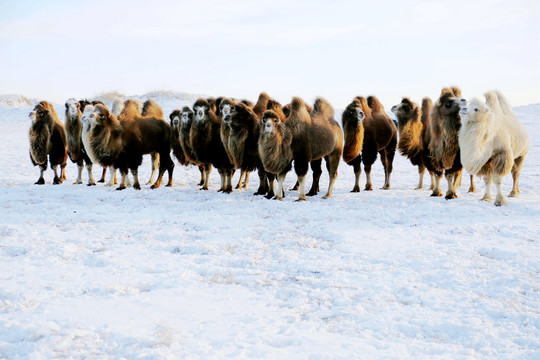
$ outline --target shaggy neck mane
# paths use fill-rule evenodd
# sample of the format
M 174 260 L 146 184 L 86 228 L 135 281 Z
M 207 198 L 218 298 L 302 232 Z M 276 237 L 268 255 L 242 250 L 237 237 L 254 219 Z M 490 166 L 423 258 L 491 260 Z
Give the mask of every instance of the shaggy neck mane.
M 77 116 L 71 116 L 66 113 L 66 131 L 68 147 L 71 159 L 76 162 L 79 156 L 80 156 L 82 144 L 81 143 L 82 123 L 80 119 L 82 114 L 77 114 Z
M 29 130 L 30 146 L 30 151 L 32 158 L 34 162 L 41 165 L 47 162 L 47 156 L 50 151 L 52 145 L 50 139 L 51 141 L 52 130 L 54 125 L 54 121 L 50 115 L 47 115 L 45 119 L 40 119 L 33 123 Z
M 111 113 L 109 118 L 110 122 L 109 126 L 97 125 L 95 126 L 91 136 L 90 143 L 94 156 L 98 159 L 101 164 L 107 165 L 111 165 L 123 148 L 121 139 L 122 127 L 120 123 Z
M 421 111 L 416 106 L 407 119 L 399 118 L 399 140 L 398 147 L 401 154 L 409 158 L 412 158 L 422 151 L 423 147 L 422 138 L 422 134 L 424 127 L 421 121 Z
M 264 132 L 261 133 L 261 140 L 259 143 L 259 155 L 260 153 L 264 168 L 269 172 L 275 174 L 281 173 L 287 165 L 289 165 L 293 157 L 291 148 L 292 136 L 290 131 L 283 122 L 280 122 L 272 133 Z
M 349 114 L 349 110 L 360 107 L 364 112 L 366 119 L 370 112 L 364 97 L 356 97 L 353 101 L 344 111 L 342 117 L 342 122 L 344 133 L 344 139 L 343 158 L 346 163 L 350 162 L 360 155 L 363 148 L 364 134 L 364 127 L 363 123 L 365 119 L 359 122 Z M 363 109 L 367 109 L 368 113 Z

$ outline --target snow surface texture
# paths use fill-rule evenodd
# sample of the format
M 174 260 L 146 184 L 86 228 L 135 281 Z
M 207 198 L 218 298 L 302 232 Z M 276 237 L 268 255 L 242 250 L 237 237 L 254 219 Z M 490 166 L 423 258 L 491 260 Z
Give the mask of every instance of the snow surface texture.
M 342 162 L 331 200 L 322 200 L 329 178 L 324 170 L 320 195 L 296 204 L 296 192 L 288 191 L 282 203 L 255 196 L 258 178 L 253 173 L 247 189 L 227 194 L 218 193 L 219 175 L 213 170 L 209 191 L 198 191 L 199 169 L 176 166 L 173 188 L 116 191 L 104 186 L 71 185 L 77 174 L 76 165 L 68 163 L 66 183 L 53 187 L 51 170 L 46 171 L 44 186 L 32 185 L 40 174 L 28 158 L 28 108 L 0 108 L 1 159 L 0 213 L 0 359 L 90 358 L 95 359 L 214 359 L 237 358 L 274 359 L 538 359 L 540 355 L 540 254 L 538 242 L 540 238 L 540 105 L 515 108 L 528 130 L 532 145 L 521 176 L 521 197 L 509 199 L 509 205 L 501 208 L 480 200 L 484 183 L 477 181 L 477 193 L 469 195 L 466 175 L 456 200 L 429 197 L 429 189 L 415 190 L 418 170 L 406 159 L 396 154 L 391 191 L 379 190 L 385 180 L 379 159 L 373 169 L 374 192 L 350 193 L 354 180 L 352 168 Z M 166 115 L 189 102 L 157 97 Z M 149 156 L 139 170 L 144 181 L 151 173 Z M 287 176 L 286 189 L 293 186 L 296 178 L 292 172 Z M 504 179 L 505 193 L 511 190 L 511 178 Z M 99 177 L 102 169 L 96 165 L 93 176 Z M 63 103 L 55 106 L 62 119 Z

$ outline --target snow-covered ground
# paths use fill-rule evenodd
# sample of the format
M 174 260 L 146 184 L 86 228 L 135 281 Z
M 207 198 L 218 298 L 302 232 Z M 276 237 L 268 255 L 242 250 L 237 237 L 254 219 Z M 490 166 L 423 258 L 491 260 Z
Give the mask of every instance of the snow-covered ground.
M 509 198 L 509 206 L 498 208 L 480 200 L 484 184 L 477 180 L 478 193 L 466 193 L 469 181 L 466 177 L 455 201 L 429 197 L 429 190 L 413 190 L 417 183 L 417 170 L 404 158 L 396 154 L 391 191 L 380 190 L 384 177 L 379 161 L 374 168 L 374 191 L 352 194 L 353 169 L 342 162 L 332 199 L 322 200 L 327 184 L 327 172 L 323 172 L 320 195 L 298 204 L 295 193 L 289 190 L 281 203 L 254 196 L 259 178 L 253 173 L 247 190 L 218 194 L 219 175 L 211 173 L 211 191 L 198 191 L 199 170 L 177 166 L 172 188 L 115 191 L 111 187 L 75 185 L 76 165 L 68 163 L 66 183 L 53 187 L 51 170 L 46 173 L 47 185 L 35 186 L 39 172 L 28 159 L 29 107 L 2 107 L 0 116 L 0 359 L 223 359 L 228 358 L 291 359 L 540 359 L 540 127 L 540 104 L 515 109 L 529 131 L 531 145 L 520 182 L 521 198 Z M 166 113 L 192 100 L 158 95 L 157 99 Z M 142 180 L 148 179 L 151 163 L 147 157 L 140 170 Z M 294 184 L 295 175 L 288 173 L 287 189 Z M 507 194 L 511 188 L 510 177 L 503 183 Z M 63 103 L 55 108 L 63 119 Z M 98 178 L 102 169 L 96 166 L 94 176 Z

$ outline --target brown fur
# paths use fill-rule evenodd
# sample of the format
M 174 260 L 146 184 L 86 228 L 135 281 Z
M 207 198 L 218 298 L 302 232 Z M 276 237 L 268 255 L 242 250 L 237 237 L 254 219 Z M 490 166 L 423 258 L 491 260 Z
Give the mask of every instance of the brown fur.
M 72 98 L 67 101 L 65 105 L 66 106 L 65 115 L 65 128 L 67 139 L 68 154 L 71 161 L 77 164 L 78 168 L 78 176 L 74 183 L 75 184 L 82 184 L 81 173 L 85 163 L 89 176 L 88 186 L 96 185 L 92 175 L 92 169 L 93 165 L 85 150 L 81 137 L 82 129 L 82 121 L 81 123 L 82 112 L 86 106 L 92 103 L 85 99 L 77 101 Z M 72 106 L 76 112 L 74 115 L 70 110 Z
M 237 102 L 235 100 L 227 98 L 222 98 L 220 102 L 219 111 L 219 115 L 222 119 L 220 131 L 220 137 L 224 148 L 232 164 L 234 162 L 231 151 L 229 142 L 229 138 L 231 130 L 231 126 L 230 122 L 223 121 L 223 117 L 222 110 L 223 112 L 223 107 L 228 105 L 231 109 Z M 240 167 L 235 165 L 236 169 Z
M 311 115 L 307 112 L 305 102 L 296 96 L 291 103 L 291 112 L 285 123 L 285 127 L 290 132 L 292 137 L 290 147 L 295 170 L 300 186 L 300 192 L 298 200 L 305 200 L 304 182 L 309 163 L 318 161 L 325 157 L 328 165 L 330 176 L 329 190 L 325 197 L 327 198 L 331 196 L 333 184 L 337 173 L 337 165 L 341 156 L 343 136 L 337 122 L 333 119 L 334 110 L 322 97 L 316 100 L 314 110 Z M 289 135 L 282 127 L 282 123 L 276 113 L 270 110 L 264 120 L 265 124 L 271 121 L 274 125 L 272 133 L 263 130 L 259 142 L 259 152 L 264 164 L 279 164 L 284 167 L 280 169 L 273 168 L 269 165 L 265 165 L 266 170 L 278 175 L 279 187 L 277 196 L 280 200 L 283 195 L 283 183 L 286 173 L 290 168 L 290 151 L 283 146 Z M 309 195 L 314 195 L 318 192 L 319 166 L 315 166 L 314 171 L 314 181 Z M 273 154 L 269 151 L 278 152 Z
M 258 116 L 248 107 L 242 103 L 237 103 L 234 107 L 230 117 L 230 131 L 228 139 L 228 149 L 230 157 L 235 167 L 247 171 L 253 171 L 258 167 L 260 160 L 258 153 L 257 146 L 260 130 L 260 121 Z
M 273 110 L 280 119 L 281 121 L 285 121 L 286 120 L 286 116 L 281 105 L 278 101 L 271 99 L 270 99 L 267 104 L 267 110 Z
M 172 186 L 172 175 L 174 164 L 170 158 L 170 126 L 161 119 L 138 116 L 128 99 L 121 114 L 123 119 L 119 120 L 104 106 L 99 104 L 92 115 L 96 120 L 96 125 L 92 134 L 91 143 L 95 154 L 106 161 L 112 160 L 114 167 L 120 169 L 123 179 L 118 190 L 125 188 L 125 179 L 128 169 L 132 171 L 134 178 L 133 188 L 140 189 L 140 185 L 138 181 L 138 168 L 141 164 L 143 155 L 155 152 L 160 154 L 160 166 L 158 178 L 151 188 L 156 188 L 160 186 L 164 172 L 168 170 L 169 176 L 168 186 Z
M 345 142 L 344 140 L 343 158 L 346 163 L 349 163 L 359 156 L 363 148 L 364 136 L 364 127 L 362 122 L 355 121 L 357 109 L 363 111 L 364 107 L 360 99 L 355 99 L 345 109 L 342 116 L 342 125 L 344 130 L 344 134 Z M 367 107 L 367 102 L 364 106 Z
M 459 153 L 458 132 L 461 126 L 459 114 L 459 103 L 457 99 L 461 94 L 458 88 L 453 87 L 442 89 L 440 97 L 433 108 L 430 126 L 431 140 L 430 145 L 430 149 L 436 165 L 442 170 L 449 170 L 455 167 L 456 170 L 461 169 L 460 163 L 456 164 L 459 160 Z
M 180 118 L 181 114 L 181 110 L 175 109 L 169 116 L 170 120 L 171 134 L 171 146 L 173 151 L 173 155 L 176 157 L 180 164 L 185 166 L 189 165 L 189 161 L 186 156 L 182 148 L 180 141 L 181 120 Z
M 409 159 L 413 159 L 421 153 L 423 149 L 422 136 L 424 130 L 424 126 L 421 120 L 422 116 L 420 108 L 408 98 L 403 98 L 399 108 L 396 113 L 398 120 L 399 139 L 398 148 L 401 154 Z
M 435 175 L 429 154 L 429 139 L 427 127 L 430 121 L 431 101 L 429 98 L 423 98 L 421 110 L 418 105 L 407 98 L 403 98 L 402 102 L 391 110 L 396 114 L 398 121 L 399 140 L 398 147 L 401 154 L 407 157 L 413 165 L 418 166 L 419 177 L 419 181 L 417 189 L 423 188 L 423 176 L 427 167 L 432 179 L 431 189 L 434 185 L 433 180 Z
M 270 96 L 265 92 L 260 93 L 260 94 L 256 103 L 253 107 L 253 112 L 260 118 L 267 108 L 268 102 L 270 100 Z
M 173 120 L 175 112 L 178 111 L 179 123 L 177 127 L 171 126 L 171 133 L 174 133 L 175 140 L 172 144 L 173 148 L 173 152 L 182 165 L 192 164 L 198 166 L 201 173 L 201 179 L 199 183 L 199 187 L 203 185 L 205 181 L 205 176 L 203 164 L 201 162 L 197 161 L 190 144 L 190 131 L 193 118 L 193 113 L 189 107 L 185 106 L 181 110 L 175 110 L 171 116 L 171 121 Z M 176 148 L 179 144 L 180 148 Z M 183 118 L 187 119 L 185 122 Z
M 164 116 L 163 112 L 161 108 L 156 102 L 151 99 L 149 99 L 144 102 L 143 108 L 141 114 L 143 117 L 147 117 L 159 119 L 163 119 L 164 121 Z
M 194 155 L 198 161 L 204 164 L 206 177 L 206 181 L 202 189 L 208 190 L 208 178 L 210 173 L 211 165 L 217 168 L 222 178 L 222 183 L 219 190 L 228 193 L 232 191 L 232 186 L 230 183 L 234 169 L 233 165 L 227 155 L 220 137 L 221 121 L 212 109 L 211 106 L 205 99 L 199 98 L 193 106 L 194 118 L 190 131 L 190 140 Z M 203 119 L 198 119 L 197 108 L 203 115 Z
M 272 121 L 275 125 L 276 131 L 272 132 L 272 133 L 261 131 L 258 143 L 258 151 L 265 170 L 274 174 L 280 174 L 287 171 L 287 168 L 290 167 L 293 157 L 291 145 L 292 139 L 292 133 L 288 127 L 281 121 L 278 115 L 272 110 L 267 110 L 263 115 L 262 120 L 263 124 L 267 121 Z
M 386 114 L 382 105 L 375 96 L 371 96 L 366 99 L 363 97 L 356 97 L 343 113 L 342 118 L 342 122 L 345 134 L 345 140 L 344 159 L 349 165 L 353 166 L 355 174 L 355 183 L 352 192 L 359 192 L 360 163 L 363 163 L 367 179 L 365 190 L 372 190 L 371 177 L 371 168 L 379 153 L 385 170 L 385 183 L 382 189 L 389 189 L 394 155 L 397 144 L 397 130 L 394 123 Z M 363 140 L 361 146 L 359 140 Z M 363 130 L 363 138 L 361 134 Z
M 40 178 L 35 184 L 44 184 L 43 174 L 47 167 L 47 157 L 49 158 L 49 162 L 55 173 L 53 184 L 60 184 L 65 178 L 65 168 L 68 155 L 67 152 L 67 141 L 64 127 L 60 121 L 54 108 L 48 101 L 41 101 L 35 107 L 31 115 L 35 116 L 35 120 L 32 124 L 29 130 L 30 150 L 30 155 L 32 162 L 35 166 L 39 165 L 41 170 Z M 61 165 L 61 173 L 59 177 L 56 172 L 56 166 Z
M 431 158 L 431 163 L 437 172 L 445 171 L 445 175 L 448 182 L 448 189 L 445 198 L 450 199 L 457 197 L 456 191 L 459 186 L 461 181 L 462 165 L 460 159 L 458 136 L 458 132 L 461 127 L 461 120 L 459 115 L 460 105 L 464 103 L 464 99 L 460 99 L 461 91 L 456 87 L 442 89 L 440 97 L 434 105 L 431 114 L 431 120 L 427 131 L 430 132 L 429 150 Z M 440 177 L 438 177 L 432 196 L 442 196 L 439 185 Z M 474 188 L 473 179 L 471 176 L 471 188 Z

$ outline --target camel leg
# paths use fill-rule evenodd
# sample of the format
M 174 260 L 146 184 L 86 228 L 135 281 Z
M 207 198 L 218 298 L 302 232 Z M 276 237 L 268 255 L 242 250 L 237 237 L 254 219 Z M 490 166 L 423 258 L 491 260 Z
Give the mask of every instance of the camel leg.
M 203 186 L 205 183 L 205 171 L 204 166 L 198 166 L 200 173 L 201 177 L 198 186 Z
M 483 178 L 485 185 L 485 191 L 484 195 L 481 200 L 484 201 L 491 201 L 493 200 L 492 191 L 492 184 L 493 182 L 492 175 L 493 174 L 489 173 L 485 175 L 484 174 Z
M 436 178 L 434 172 L 430 171 L 429 170 L 430 178 L 431 182 L 429 190 L 433 190 L 435 187 Z
M 66 165 L 65 163 L 60 165 L 61 169 L 60 174 L 61 172 L 60 177 L 61 181 L 63 181 L 67 179 L 65 172 Z
M 298 176 L 299 190 L 299 196 L 297 200 L 295 201 L 304 201 L 306 200 L 305 187 L 305 175 L 301 175 L 303 176 Z
M 321 166 L 322 164 L 322 159 L 320 159 L 311 162 L 311 166 L 313 177 L 312 187 L 306 195 L 308 196 L 312 196 L 317 195 L 317 194 L 319 190 L 319 183 L 322 172 Z
M 472 192 L 475 193 L 476 191 L 476 189 L 474 181 L 474 176 L 472 175 L 470 175 L 470 186 L 468 190 L 468 192 Z
M 393 162 L 394 152 L 390 150 L 386 149 L 380 152 L 381 163 L 382 162 L 385 174 L 385 182 L 383 187 L 381 188 L 387 190 L 391 188 L 390 181 L 391 173 L 393 169 Z
M 299 188 L 299 182 L 297 181 L 293 187 L 288 190 L 292 191 L 297 191 Z
M 425 172 L 426 167 L 422 164 L 421 163 L 418 167 L 419 180 L 418 185 L 416 189 L 417 190 L 422 189 L 423 187 L 423 180 Z
M 258 190 L 253 194 L 256 195 L 264 195 L 268 193 L 268 187 L 267 178 L 269 175 L 261 168 L 258 169 L 259 182 L 259 186 Z
M 505 205 L 508 203 L 503 193 L 502 184 L 503 176 L 499 175 L 495 175 L 493 176 L 495 185 L 496 185 L 497 193 L 494 204 L 497 206 Z
M 138 174 L 138 169 L 131 169 L 131 172 L 134 180 L 133 184 L 133 188 L 136 190 L 140 190 L 141 188 L 139 181 Z
M 247 170 L 244 178 L 244 181 L 241 188 L 244 189 L 246 189 L 249 181 L 250 176 L 250 172 L 248 171 Z
M 274 198 L 274 199 L 282 201 L 280 200 L 282 200 L 284 196 L 284 192 L 283 187 L 284 189 L 284 183 L 286 175 L 286 173 L 282 173 L 284 174 L 279 174 L 277 175 L 278 187 L 277 192 Z
M 121 190 L 126 189 L 126 180 L 128 173 L 127 175 L 127 170 L 125 171 L 120 170 L 121 177 L 119 185 L 117 189 L 115 190 Z M 115 169 L 114 172 L 116 171 Z M 112 176 L 112 171 L 111 174 Z
M 82 172 L 84 167 L 82 161 L 77 163 L 78 174 L 76 179 L 73 184 L 75 185 L 78 184 L 82 184 Z
M 337 156 L 333 155 L 327 157 L 326 161 L 327 169 L 329 173 L 329 184 L 327 194 L 324 195 L 323 198 L 326 199 L 330 198 L 332 196 L 333 188 L 335 181 L 337 177 L 337 170 L 339 163 L 339 162 L 341 155 L 337 152 Z
M 355 181 L 354 186 L 351 192 L 360 192 L 360 187 L 359 185 L 361 173 L 361 165 L 360 161 L 355 161 L 354 165 L 353 163 L 353 168 L 355 177 Z
M 225 183 L 226 183 L 224 171 L 222 169 L 218 169 L 218 172 L 220 176 L 220 190 L 219 188 L 218 192 L 224 192 L 225 190 Z
M 514 163 L 511 171 L 513 180 L 513 186 L 512 190 L 509 195 L 509 197 L 516 197 L 520 195 L 519 187 L 518 183 L 523 164 L 524 160 L 524 156 L 520 156 L 514 160 Z
M 246 172 L 245 170 L 241 170 L 239 179 L 237 185 L 236 184 L 235 189 L 240 189 L 241 187 L 242 182 L 243 178 L 244 177 Z
M 434 197 L 438 197 L 442 196 L 442 191 L 440 185 L 440 184 L 442 177 L 442 172 L 440 173 L 434 173 L 433 175 L 435 182 L 434 180 L 434 185 L 432 194 L 430 196 Z
M 174 166 L 175 168 L 174 162 L 170 158 L 169 156 L 168 163 L 167 171 L 168 173 L 168 182 L 166 185 L 166 187 L 171 187 L 173 183 L 173 176 Z
M 461 170 L 453 173 L 446 173 L 445 175 L 448 185 L 448 189 L 446 194 L 445 197 L 446 200 L 457 198 L 456 189 L 461 177 Z
M 150 185 L 154 182 L 154 178 L 158 169 L 159 169 L 160 165 L 160 157 L 159 153 L 153 153 L 151 154 L 152 162 L 152 172 L 150 178 L 147 183 L 146 185 Z
M 88 174 L 88 179 L 89 177 L 88 184 L 86 185 L 91 186 L 95 186 L 96 184 L 95 180 L 94 180 L 92 172 L 93 165 L 92 163 L 88 163 L 87 162 L 86 167 Z
M 104 183 L 105 181 L 107 169 L 107 167 L 103 167 L 102 174 L 101 178 L 97 181 L 100 183 Z
M 61 177 L 58 176 L 57 171 L 57 165 L 55 165 L 51 166 L 51 167 L 54 172 L 54 175 L 53 184 L 57 185 L 62 183 L 62 181 Z
M 232 192 L 233 191 L 232 186 L 232 177 L 234 173 L 234 170 L 225 170 L 224 173 L 225 181 L 225 185 L 224 192 L 228 194 Z
M 208 184 L 209 180 L 209 176 L 211 172 L 212 169 L 211 164 L 206 164 L 204 165 L 205 181 L 203 187 L 202 186 L 201 190 L 207 190 L 209 189 Z
M 274 197 L 275 196 L 274 191 L 274 183 L 275 175 L 273 174 L 267 174 L 268 182 L 268 191 L 266 196 L 265 194 L 265 198 L 270 199 Z M 282 197 L 284 197 L 284 194 L 282 194 Z
M 371 191 L 373 188 L 371 178 L 371 165 L 364 165 L 364 170 L 366 174 L 366 184 L 364 190 L 367 191 Z
M 116 170 L 114 167 L 110 166 L 109 169 L 109 180 L 106 186 L 114 186 L 116 183 Z M 105 172 L 106 171 L 104 167 L 104 174 Z
M 44 175 L 45 172 L 47 168 L 47 163 L 44 164 L 39 166 L 40 168 L 40 175 L 39 179 L 34 183 L 37 185 L 41 185 L 45 184 Z

